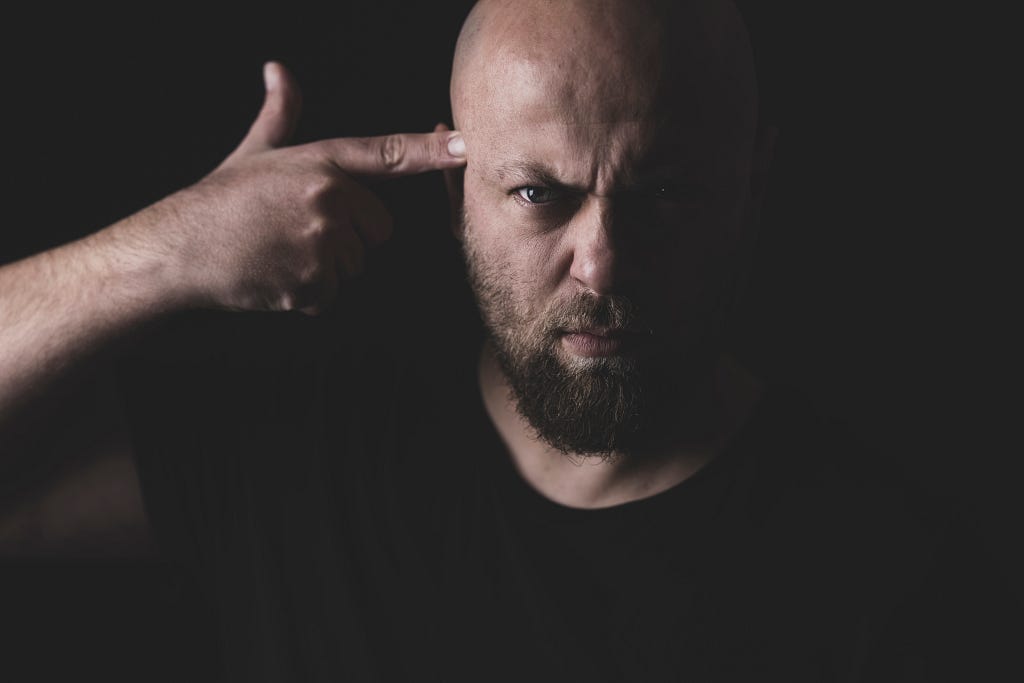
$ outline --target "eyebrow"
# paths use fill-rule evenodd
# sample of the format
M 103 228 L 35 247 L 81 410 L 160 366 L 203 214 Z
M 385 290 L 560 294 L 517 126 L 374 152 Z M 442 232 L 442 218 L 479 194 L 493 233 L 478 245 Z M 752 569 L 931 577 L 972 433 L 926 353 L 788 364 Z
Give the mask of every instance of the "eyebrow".
M 525 184 L 532 184 L 557 189 L 570 190 L 576 192 L 586 192 L 587 188 L 567 183 L 559 179 L 555 171 L 542 163 L 531 161 L 516 160 L 502 163 L 495 168 L 495 172 L 500 180 L 505 181 L 511 180 Z
M 526 185 L 535 185 L 582 194 L 588 193 L 589 189 L 585 186 L 571 184 L 559 179 L 555 170 L 540 162 L 519 159 L 503 162 L 495 167 L 495 173 L 502 182 L 512 181 Z M 623 179 L 623 189 L 639 188 L 660 183 L 671 179 L 691 176 L 675 163 L 648 163 L 642 165 L 627 178 Z

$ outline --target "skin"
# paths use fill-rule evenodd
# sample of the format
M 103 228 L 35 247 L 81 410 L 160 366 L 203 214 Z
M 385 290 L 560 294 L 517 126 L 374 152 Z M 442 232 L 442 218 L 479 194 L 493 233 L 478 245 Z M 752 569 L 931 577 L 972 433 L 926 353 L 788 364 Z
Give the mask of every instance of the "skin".
M 65 464 L 54 476 L 15 499 L 0 499 L 0 555 L 131 552 L 150 543 L 122 413 L 104 364 L 126 346 L 141 329 L 184 311 L 200 309 L 319 312 L 329 305 L 340 285 L 361 272 L 365 252 L 391 235 L 391 219 L 385 207 L 360 183 L 364 178 L 385 178 L 464 166 L 457 133 L 398 134 L 375 138 L 341 138 L 294 146 L 286 144 L 299 115 L 301 96 L 292 76 L 278 63 L 265 66 L 266 99 L 246 138 L 226 160 L 202 180 L 86 238 L 0 268 L 0 430 L 0 473 L 19 472 L 46 455 Z M 60 430 L 47 429 L 53 419 L 61 425 Z
M 455 226 L 483 261 L 510 274 L 517 313 L 524 322 L 576 291 L 639 293 L 660 316 L 655 324 L 681 344 L 693 339 L 701 315 L 716 309 L 720 281 L 726 281 L 752 232 L 771 136 L 755 139 L 752 82 L 741 30 L 723 2 L 688 3 L 672 42 L 685 48 L 666 60 L 659 26 L 645 2 L 598 0 L 557 2 L 484 0 L 471 14 L 460 41 L 453 72 L 452 102 L 458 134 L 441 125 L 431 134 L 329 140 L 288 147 L 302 101 L 296 83 L 281 64 L 265 65 L 266 101 L 246 138 L 221 165 L 198 183 L 83 239 L 0 268 L 0 458 L 7 473 L 50 452 L 67 465 L 26 496 L 0 501 L 0 555 L 130 553 L 152 547 L 121 412 L 104 367 L 141 329 L 186 310 L 203 309 L 319 312 L 328 306 L 338 287 L 361 271 L 365 251 L 389 237 L 392 225 L 386 210 L 360 180 L 444 169 L 455 216 L 464 209 L 471 231 Z M 525 479 L 554 500 L 580 507 L 599 507 L 650 495 L 688 477 L 714 454 L 756 400 L 757 383 L 727 360 L 714 365 L 707 382 L 693 384 L 693 415 L 723 414 L 725 428 L 711 439 L 692 417 L 672 448 L 651 458 L 574 466 L 587 460 L 550 453 L 519 420 L 488 348 L 481 351 L 481 390 L 489 412 Z M 682 216 L 693 229 L 667 240 L 637 230 L 621 190 L 656 186 L 667 165 L 669 178 L 695 178 L 716 188 L 714 203 L 669 203 L 656 213 L 669 224 Z M 574 194 L 552 214 L 515 202 L 516 187 L 545 180 L 523 176 L 522 161 L 539 163 Z M 61 430 L 46 429 L 56 419 Z
M 741 24 L 727 4 L 690 1 L 671 22 L 660 21 L 651 3 L 610 0 L 530 1 L 483 0 L 466 21 L 456 55 L 451 90 L 454 119 L 467 144 L 468 162 L 462 177 L 448 174 L 454 205 L 465 210 L 461 232 L 471 259 L 502 275 L 519 326 L 529 327 L 579 291 L 599 296 L 625 293 L 647 303 L 656 328 L 678 353 L 693 353 L 722 309 L 722 293 L 738 275 L 741 252 L 752 236 L 759 194 L 758 173 L 766 164 L 767 149 L 758 143 L 753 71 Z M 586 453 L 561 454 L 544 442 L 516 411 L 515 399 L 489 345 L 481 353 L 480 384 L 485 405 L 524 479 L 549 499 L 575 508 L 605 507 L 647 497 L 680 483 L 713 458 L 746 418 L 760 394 L 759 383 L 728 357 L 707 358 L 702 375 L 689 378 L 689 401 L 666 445 L 641 457 L 592 458 Z M 668 201 L 651 198 L 664 183 L 701 186 L 701 192 L 679 192 Z M 590 362 L 565 342 L 557 350 L 565 364 Z M 523 197 L 531 186 L 545 202 L 535 205 Z M 721 87 L 722 74 L 732 75 L 731 88 Z M 687 47 L 670 53 L 665 46 L 681 44 Z

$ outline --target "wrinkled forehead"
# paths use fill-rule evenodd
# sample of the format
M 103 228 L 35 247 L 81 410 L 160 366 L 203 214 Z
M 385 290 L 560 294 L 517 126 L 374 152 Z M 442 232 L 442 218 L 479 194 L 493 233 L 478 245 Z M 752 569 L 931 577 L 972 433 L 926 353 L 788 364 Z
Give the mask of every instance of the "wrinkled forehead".
M 599 125 L 652 118 L 657 113 L 656 92 L 657 81 L 625 63 L 580 61 L 579 55 L 569 54 L 546 59 L 529 57 L 517 54 L 500 54 L 481 71 L 481 78 L 471 85 L 472 104 L 465 108 L 460 127 L 475 130 L 549 124 L 557 122 L 582 125 Z
M 567 68 L 553 69 L 546 63 L 527 60 L 510 60 L 491 67 L 493 77 L 481 82 L 477 103 L 459 124 L 471 153 L 471 165 L 480 172 L 493 173 L 512 161 L 535 162 L 554 169 L 562 169 L 565 177 L 583 172 L 596 178 L 602 172 L 615 174 L 615 182 L 655 168 L 680 168 L 695 174 L 721 176 L 744 175 L 749 165 L 749 141 L 722 116 L 706 116 L 708 104 L 697 97 L 667 97 L 656 79 L 648 77 L 650 72 L 621 70 L 617 73 L 579 73 Z
M 510 155 L 527 156 L 542 153 L 551 158 L 587 157 L 589 163 L 601 163 L 600 158 L 615 158 L 620 165 L 661 160 L 657 157 L 683 157 L 695 163 L 730 164 L 749 153 L 753 133 L 752 103 L 742 95 L 744 84 L 721 68 L 723 61 L 708 51 L 714 49 L 696 26 L 681 26 L 668 34 L 658 22 L 638 10 L 643 4 L 630 5 L 635 11 L 612 13 L 593 10 L 628 5 L 599 2 L 576 4 L 572 18 L 551 13 L 510 12 L 491 18 L 461 62 L 457 56 L 452 92 L 456 126 L 466 135 L 474 165 L 499 161 Z M 544 7 L 564 7 L 558 2 Z

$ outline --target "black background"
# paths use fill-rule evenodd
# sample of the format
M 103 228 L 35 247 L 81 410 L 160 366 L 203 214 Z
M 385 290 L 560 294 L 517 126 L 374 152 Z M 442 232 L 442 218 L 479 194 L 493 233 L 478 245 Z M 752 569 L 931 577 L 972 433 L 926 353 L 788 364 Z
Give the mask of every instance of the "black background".
M 993 212 L 997 183 L 989 181 L 1002 144 L 1000 48 L 983 19 L 874 3 L 786 2 L 745 6 L 762 75 L 766 114 L 781 130 L 756 260 L 734 342 L 743 360 L 767 378 L 781 378 L 805 390 L 825 409 L 843 416 L 870 442 L 979 531 L 999 567 L 1010 577 L 1023 575 L 1018 526 L 1019 447 L 1007 438 L 1013 424 L 1008 332 L 1017 311 L 1010 294 L 1008 224 Z M 286 62 L 302 86 L 306 102 L 295 140 L 430 130 L 437 121 L 451 121 L 446 86 L 451 52 L 467 3 L 336 2 L 319 5 L 290 4 L 259 14 L 250 6 L 233 12 L 168 4 L 115 10 L 91 4 L 75 10 L 23 9 L 6 16 L 3 26 L 4 217 L 0 226 L 0 264 L 92 232 L 204 176 L 241 140 L 262 100 L 261 64 L 269 58 Z M 54 671 L 73 669 L 119 678 L 198 679 L 216 674 L 216 641 L 199 594 L 178 572 L 158 562 L 8 562 L 0 570 L 0 626 L 16 634 L 1 641 L 3 680 L 47 680 Z M 398 248 L 443 261 L 453 251 L 440 177 L 426 175 L 380 188 L 396 216 Z

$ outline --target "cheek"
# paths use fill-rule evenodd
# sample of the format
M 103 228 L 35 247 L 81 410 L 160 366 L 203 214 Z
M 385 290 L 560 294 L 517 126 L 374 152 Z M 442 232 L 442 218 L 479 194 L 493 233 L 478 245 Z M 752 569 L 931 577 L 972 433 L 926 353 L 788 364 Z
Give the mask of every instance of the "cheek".
M 653 246 L 643 245 L 636 257 L 632 271 L 637 280 L 634 284 L 638 301 L 652 311 L 653 322 L 671 326 L 678 324 L 687 329 L 707 317 L 708 311 L 718 305 L 722 283 L 728 267 L 724 241 L 715 237 L 715 227 L 704 231 L 691 230 L 682 234 L 676 239 L 667 239 Z
M 723 253 L 713 249 L 704 251 L 688 250 L 671 254 L 675 267 L 660 269 L 665 279 L 661 288 L 660 300 L 657 305 L 667 311 L 675 311 L 681 320 L 688 325 L 704 320 L 722 304 L 723 287 L 730 277 L 731 269 L 730 263 Z
M 545 233 L 530 229 L 523 218 L 516 215 L 516 208 L 496 201 L 490 196 L 473 195 L 472 184 L 467 182 L 465 199 L 466 223 L 466 239 L 476 253 L 481 267 L 506 283 L 518 305 L 527 310 L 538 310 L 544 306 L 551 291 L 557 288 L 559 280 L 557 251 L 559 243 L 557 233 Z

